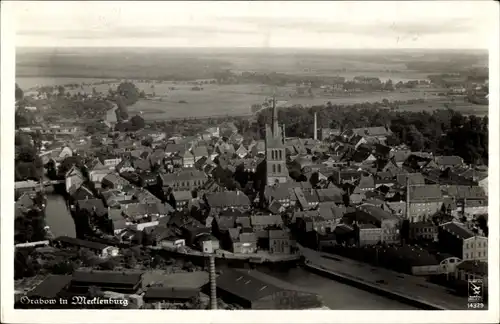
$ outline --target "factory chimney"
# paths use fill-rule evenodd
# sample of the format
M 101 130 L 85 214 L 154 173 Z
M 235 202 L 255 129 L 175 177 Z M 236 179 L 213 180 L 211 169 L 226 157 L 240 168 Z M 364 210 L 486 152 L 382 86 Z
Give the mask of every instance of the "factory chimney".
M 317 140 L 317 135 L 318 131 L 317 126 L 317 113 L 314 113 L 314 138 L 313 136 L 314 140 Z
M 282 127 L 282 134 L 283 144 L 286 144 L 286 140 L 285 129 L 285 124 L 283 124 Z
M 215 262 L 215 258 L 212 254 L 209 257 L 209 271 L 210 291 L 210 303 L 211 307 L 209 307 L 213 310 L 216 310 L 217 308 L 216 284 L 216 277 Z
M 410 184 L 409 177 L 410 176 L 406 175 L 406 219 L 410 222 L 411 222 L 410 217 L 411 217 L 410 212 Z

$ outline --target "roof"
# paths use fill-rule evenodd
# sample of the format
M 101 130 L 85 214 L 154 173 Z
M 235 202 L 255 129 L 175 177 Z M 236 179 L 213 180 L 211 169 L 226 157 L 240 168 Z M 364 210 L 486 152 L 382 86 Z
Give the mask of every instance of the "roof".
M 207 157 L 209 156 L 207 147 L 205 146 L 198 146 L 194 148 L 192 152 L 195 157 Z
M 145 299 L 167 300 L 171 299 L 180 300 L 188 300 L 195 297 L 199 294 L 199 290 L 197 289 L 182 288 L 164 287 L 152 287 L 147 289 L 143 297 Z
M 76 203 L 77 208 L 80 209 L 84 209 L 92 213 L 93 212 L 95 211 L 96 215 L 100 217 L 104 216 L 107 214 L 107 210 L 104 205 L 103 201 L 100 199 L 87 199 L 85 200 L 78 200 Z
M 222 192 L 210 193 L 206 194 L 206 199 L 208 204 L 211 208 L 240 207 L 246 207 L 251 205 L 249 198 L 241 191 L 228 191 Z
M 463 270 L 470 273 L 473 273 L 478 275 L 485 276 L 488 274 L 488 263 L 486 262 L 471 260 L 465 260 L 467 261 L 463 261 L 456 267 L 460 270 Z
M 424 202 L 440 201 L 443 199 L 441 191 L 439 185 L 419 185 L 415 186 L 410 186 L 410 201 L 413 202 L 423 201 Z
M 96 250 L 102 250 L 108 246 L 108 245 L 101 243 L 85 240 L 70 237 L 66 236 L 60 236 L 54 239 L 55 242 L 60 242 L 70 244 L 81 247 L 83 247 Z
M 178 201 L 183 201 L 192 199 L 192 195 L 191 191 L 173 191 L 173 195 L 175 200 Z
M 359 205 L 359 210 L 364 212 L 375 218 L 378 221 L 382 221 L 388 219 L 394 219 L 397 217 L 390 213 L 376 206 L 375 206 L 368 204 L 364 204 L 360 206 Z
M 405 174 L 398 174 L 396 178 L 397 178 L 397 182 L 402 186 L 406 186 L 408 181 L 409 186 L 414 185 L 423 185 L 425 184 L 425 180 L 424 176 L 420 173 L 409 173 Z
M 186 169 L 176 173 L 162 173 L 160 176 L 164 184 L 173 182 L 177 181 L 200 180 L 204 180 L 208 178 L 205 172 L 197 170 L 198 169 Z
M 269 296 L 284 290 L 261 280 L 252 275 L 250 271 L 246 272 L 234 270 L 226 269 L 221 275 L 217 277 L 217 288 L 226 291 L 247 301 L 254 302 L 259 300 L 267 296 Z
M 135 285 L 141 281 L 142 273 L 131 273 L 112 271 L 84 271 L 78 270 L 73 273 L 72 282 L 83 282 L 91 284 L 116 284 L 131 285 Z
M 436 156 L 434 159 L 435 163 L 441 166 L 453 166 L 462 165 L 464 162 L 462 158 L 458 156 Z
M 344 193 L 342 189 L 333 187 L 335 188 L 322 189 L 318 189 L 316 190 L 318 198 L 320 203 L 323 202 L 332 201 L 338 203 L 343 203 L 343 195 Z
M 469 199 L 483 199 L 487 198 L 486 194 L 483 187 L 478 186 L 474 186 L 452 185 L 445 185 L 441 187 L 441 191 L 442 189 L 443 194 L 457 198 L 462 199 L 464 198 Z
M 33 289 L 29 291 L 26 295 L 29 297 L 54 298 L 65 288 L 68 286 L 71 280 L 71 276 L 65 275 L 50 275 Z
M 352 131 L 354 133 L 361 136 L 386 136 L 391 134 L 392 133 L 388 128 L 384 127 L 379 126 L 381 127 L 377 127 L 357 128 L 353 128 Z
M 447 222 L 449 223 L 442 224 L 440 227 L 446 231 L 455 235 L 459 238 L 463 240 L 470 238 L 475 236 L 474 232 L 473 232 L 464 226 L 455 222 Z
M 280 215 L 251 215 L 250 217 L 251 225 L 254 226 L 263 226 L 282 225 L 283 221 Z

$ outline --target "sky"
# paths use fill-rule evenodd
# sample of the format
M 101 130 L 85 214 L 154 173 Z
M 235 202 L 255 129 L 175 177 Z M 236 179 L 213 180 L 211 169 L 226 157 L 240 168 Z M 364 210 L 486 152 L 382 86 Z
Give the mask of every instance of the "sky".
M 166 2 L 126 1 L 106 2 L 102 1 L 52 2 L 47 1 L 26 2 L 15 2 L 16 46 L 53 47 L 232 47 L 279 48 L 372 48 L 389 49 L 393 48 L 480 49 L 488 48 L 491 42 L 491 32 L 498 6 L 492 1 L 425 1 L 356 2 L 300 1 L 292 2 L 266 1 Z

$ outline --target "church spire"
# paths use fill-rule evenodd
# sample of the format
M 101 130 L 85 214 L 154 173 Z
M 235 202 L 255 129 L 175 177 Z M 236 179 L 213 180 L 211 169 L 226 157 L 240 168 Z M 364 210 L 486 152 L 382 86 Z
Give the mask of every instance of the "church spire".
M 278 112 L 276 106 L 276 99 L 275 94 L 273 94 L 272 105 L 272 111 L 273 115 L 272 120 L 272 127 L 273 137 L 275 137 L 275 138 L 279 136 L 279 129 L 278 116 Z

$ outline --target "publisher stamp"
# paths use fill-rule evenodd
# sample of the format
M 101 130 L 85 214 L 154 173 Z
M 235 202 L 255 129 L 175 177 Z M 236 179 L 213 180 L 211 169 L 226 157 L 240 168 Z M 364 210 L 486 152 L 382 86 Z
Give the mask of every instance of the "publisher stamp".
M 480 279 L 471 279 L 473 280 L 468 280 L 468 308 L 473 309 L 480 309 L 484 308 L 484 288 L 483 281 Z

